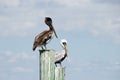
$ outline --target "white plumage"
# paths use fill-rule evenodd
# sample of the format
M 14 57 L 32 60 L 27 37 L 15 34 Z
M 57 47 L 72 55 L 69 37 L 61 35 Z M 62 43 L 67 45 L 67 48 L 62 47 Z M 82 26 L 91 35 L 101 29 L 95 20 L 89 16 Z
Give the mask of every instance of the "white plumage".
M 59 65 L 62 66 L 61 63 L 68 55 L 67 46 L 67 40 L 63 39 L 61 40 L 61 44 L 63 48 L 63 50 L 62 51 L 56 52 L 55 57 L 55 64 L 57 67 L 57 64 L 61 64 Z
M 65 53 L 65 50 L 61 50 L 63 51 L 56 52 L 55 57 L 55 61 L 59 61 L 60 59 L 64 57 Z

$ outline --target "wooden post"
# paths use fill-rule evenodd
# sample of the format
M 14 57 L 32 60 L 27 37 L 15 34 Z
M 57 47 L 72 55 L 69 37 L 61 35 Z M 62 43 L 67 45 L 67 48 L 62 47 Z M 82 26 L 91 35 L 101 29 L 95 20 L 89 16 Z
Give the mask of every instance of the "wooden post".
M 65 68 L 61 67 L 56 67 L 55 70 L 55 80 L 65 80 Z
M 54 71 L 55 73 L 55 64 L 54 66 L 55 58 L 55 52 L 52 50 L 41 50 L 40 53 L 40 80 L 54 80 L 55 76 Z

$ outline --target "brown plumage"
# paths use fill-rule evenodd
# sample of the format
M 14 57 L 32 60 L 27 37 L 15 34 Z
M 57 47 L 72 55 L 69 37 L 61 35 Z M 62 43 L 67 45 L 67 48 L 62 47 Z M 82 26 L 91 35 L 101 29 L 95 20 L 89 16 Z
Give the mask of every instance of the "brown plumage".
M 33 48 L 33 52 L 39 45 L 43 50 L 45 46 L 46 49 L 46 45 L 49 41 L 50 40 L 51 40 L 53 32 L 55 35 L 57 39 L 58 37 L 55 31 L 53 26 L 52 25 L 52 19 L 48 17 L 45 17 L 45 21 L 46 25 L 47 25 L 49 26 L 49 30 L 46 30 L 36 36 L 34 41 Z

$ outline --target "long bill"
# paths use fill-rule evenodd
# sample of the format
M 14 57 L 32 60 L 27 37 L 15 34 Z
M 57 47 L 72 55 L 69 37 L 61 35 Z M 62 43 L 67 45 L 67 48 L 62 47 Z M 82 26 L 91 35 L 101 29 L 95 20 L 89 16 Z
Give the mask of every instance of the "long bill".
M 68 53 L 67 45 L 68 44 L 64 45 L 66 55 L 66 59 L 70 64 L 70 58 L 69 60 Z
M 68 57 L 68 55 L 67 44 L 64 44 L 64 46 L 66 57 Z
M 54 35 L 55 33 L 56 38 L 58 38 L 58 37 L 54 28 L 53 26 Z
M 54 28 L 52 24 L 49 25 L 49 26 L 51 30 L 52 28 L 57 39 L 58 37 Z

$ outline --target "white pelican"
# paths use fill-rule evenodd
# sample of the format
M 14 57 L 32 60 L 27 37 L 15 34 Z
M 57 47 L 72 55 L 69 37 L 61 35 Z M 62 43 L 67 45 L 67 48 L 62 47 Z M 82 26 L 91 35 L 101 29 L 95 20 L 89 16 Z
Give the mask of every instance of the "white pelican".
M 61 40 L 61 44 L 63 48 L 63 50 L 59 52 L 56 52 L 55 57 L 55 64 L 57 68 L 57 64 L 61 64 L 59 65 L 62 66 L 61 63 L 66 57 L 68 57 L 67 44 L 67 40 L 63 39 Z

